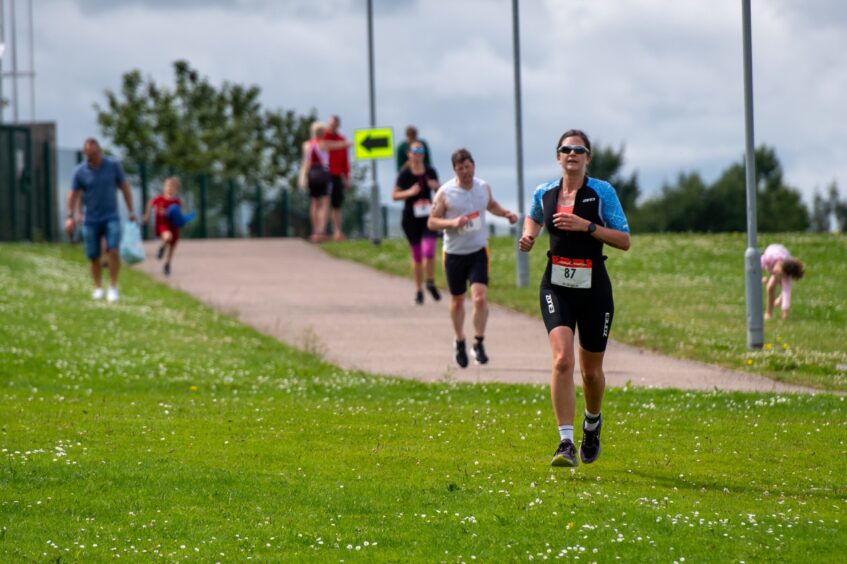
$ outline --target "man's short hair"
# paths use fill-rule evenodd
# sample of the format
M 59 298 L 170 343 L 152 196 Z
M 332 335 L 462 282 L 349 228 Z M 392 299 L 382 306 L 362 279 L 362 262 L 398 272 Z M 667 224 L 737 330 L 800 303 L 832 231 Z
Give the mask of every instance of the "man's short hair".
M 97 147 L 101 147 L 97 139 L 93 137 L 88 137 L 90 138 L 86 138 L 83 144 L 83 148 L 89 144 L 93 144 L 97 146 Z
M 475 164 L 474 160 L 471 154 L 468 150 L 464 148 L 460 148 L 453 152 L 451 158 L 452 166 L 454 167 L 464 161 L 469 160 L 470 162 Z

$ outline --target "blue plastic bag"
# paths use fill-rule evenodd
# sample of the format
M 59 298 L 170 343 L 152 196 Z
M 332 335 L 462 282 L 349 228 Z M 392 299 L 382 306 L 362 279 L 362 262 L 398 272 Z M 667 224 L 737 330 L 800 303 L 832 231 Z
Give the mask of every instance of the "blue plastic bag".
M 135 264 L 143 261 L 145 257 L 145 253 L 139 224 L 134 222 L 129 222 L 123 227 L 119 252 L 122 260 L 129 264 Z

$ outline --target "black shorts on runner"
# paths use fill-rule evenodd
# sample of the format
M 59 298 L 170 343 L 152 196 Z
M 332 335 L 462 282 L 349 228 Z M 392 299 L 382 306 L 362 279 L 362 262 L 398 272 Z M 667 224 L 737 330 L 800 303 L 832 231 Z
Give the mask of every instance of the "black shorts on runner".
M 444 270 L 451 296 L 458 296 L 466 293 L 468 282 L 488 285 L 489 279 L 489 261 L 488 248 L 484 247 L 478 251 L 467 255 L 444 253 Z
M 588 290 L 561 288 L 543 283 L 540 290 L 540 303 L 542 316 L 548 333 L 557 327 L 565 326 L 578 331 L 579 345 L 588 352 L 605 352 L 614 314 L 614 304 L 610 284 L 601 284 Z
M 340 209 L 344 201 L 345 193 L 344 195 L 345 189 L 343 176 L 339 175 L 332 175 L 330 199 L 332 209 Z

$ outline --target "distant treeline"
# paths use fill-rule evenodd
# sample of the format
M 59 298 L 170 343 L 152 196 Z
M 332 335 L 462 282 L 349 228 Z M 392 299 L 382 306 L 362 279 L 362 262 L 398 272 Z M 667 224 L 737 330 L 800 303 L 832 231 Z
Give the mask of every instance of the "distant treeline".
M 663 185 L 659 194 L 640 201 L 641 192 L 636 173 L 626 178 L 619 173 L 624 163 L 623 149 L 618 150 L 608 147 L 597 147 L 589 168 L 590 175 L 609 180 L 616 188 L 633 230 L 639 232 L 732 232 L 747 231 L 745 168 L 743 159 L 731 165 L 711 184 L 705 183 L 697 172 L 680 173 L 674 183 Z M 757 229 L 762 232 L 805 231 L 828 232 L 834 227 L 847 232 L 847 201 L 841 199 L 837 185 L 833 181 L 825 195 L 815 194 L 811 210 L 803 203 L 800 191 L 784 183 L 782 168 L 774 150 L 764 145 L 755 151 L 757 195 Z

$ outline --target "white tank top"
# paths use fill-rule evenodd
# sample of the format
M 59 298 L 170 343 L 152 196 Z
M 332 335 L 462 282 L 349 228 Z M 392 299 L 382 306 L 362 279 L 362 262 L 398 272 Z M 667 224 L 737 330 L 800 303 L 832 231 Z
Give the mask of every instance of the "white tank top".
M 472 187 L 468 190 L 458 185 L 455 178 L 448 181 L 439 188 L 439 192 L 443 192 L 446 203 L 445 219 L 451 219 L 463 216 L 471 216 L 471 221 L 463 229 L 444 229 L 444 252 L 459 255 L 466 255 L 479 251 L 487 246 L 488 233 L 486 223 L 486 210 L 489 203 L 490 193 L 490 187 L 487 182 L 474 176 Z

